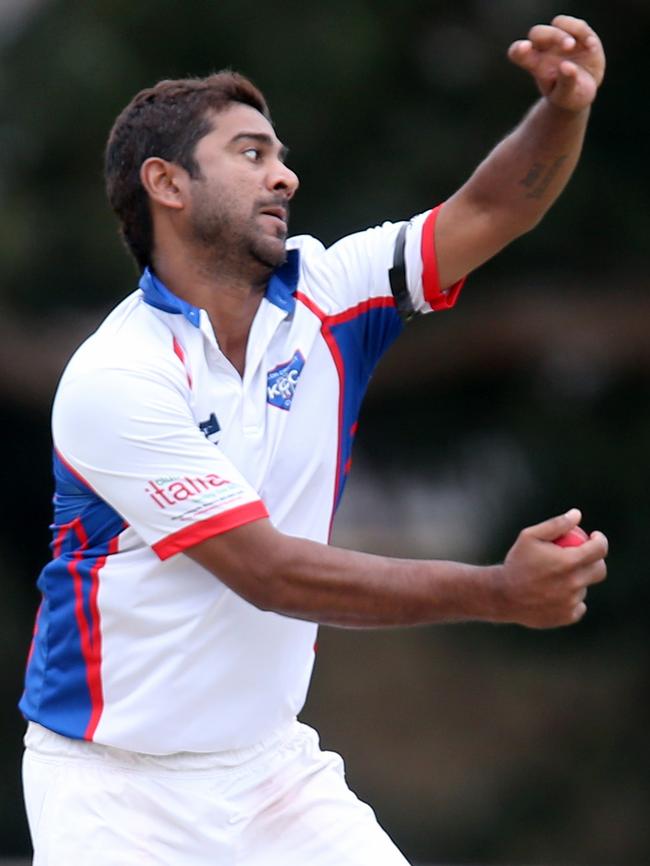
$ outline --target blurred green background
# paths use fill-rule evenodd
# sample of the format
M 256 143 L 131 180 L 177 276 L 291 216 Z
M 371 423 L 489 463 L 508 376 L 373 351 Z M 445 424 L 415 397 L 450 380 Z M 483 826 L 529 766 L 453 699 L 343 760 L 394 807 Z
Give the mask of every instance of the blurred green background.
M 345 233 L 423 210 L 452 193 L 496 141 L 516 123 L 536 96 L 530 80 L 505 59 L 508 43 L 560 11 L 588 18 L 604 39 L 610 69 L 595 109 L 582 163 L 567 192 L 541 225 L 471 277 L 456 311 L 416 321 L 388 355 L 373 380 L 361 420 L 351 480 L 336 524 L 337 543 L 385 553 L 490 562 L 502 558 L 521 527 L 578 504 L 588 529 L 602 528 L 611 541 L 610 578 L 589 594 L 589 614 L 577 627 L 549 632 L 473 625 L 384 632 L 322 631 L 315 678 L 304 718 L 318 727 L 325 745 L 345 755 L 350 784 L 376 807 L 380 818 L 409 857 L 438 863 L 641 864 L 649 863 L 647 645 L 650 403 L 650 301 L 647 293 L 650 184 L 647 165 L 650 8 L 646 0 L 555 2 L 544 0 L 331 0 L 327 3 L 246 4 L 212 0 L 0 0 L 0 412 L 4 454 L 0 535 L 2 651 L 0 718 L 4 768 L 0 778 L 0 856 L 21 856 L 29 850 L 18 779 L 23 723 L 16 707 L 37 598 L 33 582 L 48 556 L 51 486 L 48 411 L 58 375 L 76 345 L 136 282 L 104 198 L 101 175 L 102 146 L 114 117 L 135 92 L 161 78 L 200 74 L 229 66 L 250 75 L 264 90 L 303 186 L 293 207 L 293 232 L 310 232 L 328 243 Z

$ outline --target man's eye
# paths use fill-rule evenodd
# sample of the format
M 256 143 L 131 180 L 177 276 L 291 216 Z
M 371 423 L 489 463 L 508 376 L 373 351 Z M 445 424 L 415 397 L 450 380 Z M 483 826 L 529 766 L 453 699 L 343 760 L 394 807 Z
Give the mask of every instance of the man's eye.
M 259 149 L 252 147 L 246 149 L 243 153 L 247 158 L 253 161 L 257 161 L 261 157 L 261 153 Z

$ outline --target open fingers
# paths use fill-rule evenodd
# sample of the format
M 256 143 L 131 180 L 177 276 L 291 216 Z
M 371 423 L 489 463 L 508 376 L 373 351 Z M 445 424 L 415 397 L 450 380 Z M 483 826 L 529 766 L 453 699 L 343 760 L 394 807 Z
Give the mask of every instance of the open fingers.
M 547 61 L 549 57 L 561 57 L 564 53 L 569 57 L 576 43 L 574 39 L 570 36 L 571 42 L 562 46 L 562 41 L 549 41 L 547 45 L 544 40 L 538 40 L 524 39 L 515 41 L 508 49 L 508 55 L 509 59 L 524 70 L 537 75 L 542 68 L 549 67 L 555 78 L 555 64 L 550 68 Z
M 513 42 L 508 51 L 508 56 L 511 61 L 536 77 L 544 70 L 553 81 L 558 76 L 564 79 L 565 88 L 569 88 L 578 75 L 580 67 L 584 67 L 592 76 L 599 86 L 604 76 L 604 53 L 600 39 L 585 20 L 566 15 L 557 15 L 550 24 L 537 24 L 531 28 L 526 38 Z
M 523 69 L 527 71 L 532 71 L 537 65 L 539 61 L 539 52 L 533 46 L 532 42 L 528 39 L 516 40 L 511 44 L 508 50 L 508 56 L 510 60 Z
M 528 34 L 528 39 L 536 50 L 541 51 L 547 51 L 553 49 L 560 51 L 570 51 L 574 49 L 576 45 L 576 38 L 572 33 L 565 30 L 558 26 L 538 24 L 532 27 Z
M 562 14 L 554 17 L 551 23 L 553 27 L 558 28 L 568 34 L 575 38 L 575 40 L 585 45 L 601 43 L 595 32 L 586 21 L 572 16 Z

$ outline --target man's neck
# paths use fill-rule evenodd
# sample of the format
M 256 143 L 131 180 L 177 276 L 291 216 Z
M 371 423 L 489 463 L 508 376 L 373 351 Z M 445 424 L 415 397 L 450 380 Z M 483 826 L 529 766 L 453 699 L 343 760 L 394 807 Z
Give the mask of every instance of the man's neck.
M 220 349 L 239 373 L 243 376 L 248 337 L 252 323 L 265 292 L 272 270 L 251 262 L 250 269 L 230 267 L 227 262 L 206 265 L 200 256 L 190 257 L 157 256 L 154 265 L 155 274 L 173 293 L 194 306 L 204 309 L 208 314 Z

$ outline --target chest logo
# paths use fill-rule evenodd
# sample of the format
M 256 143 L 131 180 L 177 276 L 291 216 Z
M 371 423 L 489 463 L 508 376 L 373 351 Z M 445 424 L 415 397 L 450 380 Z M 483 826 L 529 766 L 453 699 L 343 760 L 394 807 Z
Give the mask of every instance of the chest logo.
M 210 441 L 217 441 L 210 438 L 217 435 L 221 428 L 214 412 L 212 412 L 208 419 L 199 423 L 199 428 Z
M 286 411 L 290 409 L 299 377 L 305 364 L 305 360 L 301 352 L 297 350 L 289 361 L 280 364 L 267 373 L 267 402 L 270 404 Z

